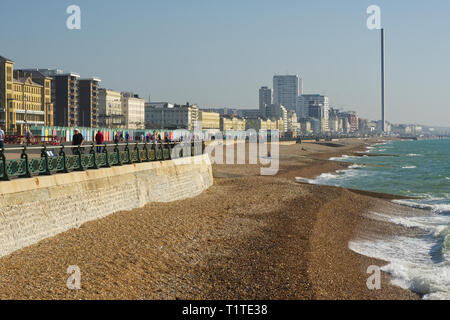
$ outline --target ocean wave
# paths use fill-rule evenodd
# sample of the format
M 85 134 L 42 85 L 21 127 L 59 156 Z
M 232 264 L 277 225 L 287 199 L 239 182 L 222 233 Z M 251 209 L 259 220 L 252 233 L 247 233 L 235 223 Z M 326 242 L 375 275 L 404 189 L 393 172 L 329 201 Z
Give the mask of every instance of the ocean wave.
M 357 169 L 366 167 L 364 165 L 354 164 L 352 165 L 351 165 L 347 168 L 352 169 Z
M 423 156 L 421 154 L 417 154 L 411 153 L 412 154 L 408 154 L 407 156 L 412 157 L 416 157 Z
M 301 177 L 296 177 L 296 181 L 302 183 L 315 184 L 314 181 L 314 179 L 310 179 Z
M 395 237 L 391 239 L 381 240 L 356 240 L 349 243 L 349 248 L 353 251 L 359 254 L 390 262 L 380 269 L 389 273 L 392 277 L 391 283 L 402 288 L 411 290 L 420 294 L 424 295 L 424 299 L 439 300 L 443 300 L 450 299 L 450 261 L 444 261 L 436 264 L 431 260 L 430 253 L 437 243 L 430 238 Z
M 394 203 L 414 208 L 429 210 L 436 214 L 445 214 L 450 213 L 450 204 L 448 203 L 438 203 L 441 202 L 447 201 L 449 200 L 438 198 L 429 198 L 431 199 L 421 200 L 407 200 L 409 199 L 403 200 L 393 200 Z
M 343 155 L 339 157 L 332 157 L 328 159 L 331 161 L 337 161 L 345 159 L 348 159 L 355 158 L 355 156 L 345 155 Z
M 413 165 L 409 166 L 402 166 L 402 169 L 414 169 L 418 167 L 416 166 Z

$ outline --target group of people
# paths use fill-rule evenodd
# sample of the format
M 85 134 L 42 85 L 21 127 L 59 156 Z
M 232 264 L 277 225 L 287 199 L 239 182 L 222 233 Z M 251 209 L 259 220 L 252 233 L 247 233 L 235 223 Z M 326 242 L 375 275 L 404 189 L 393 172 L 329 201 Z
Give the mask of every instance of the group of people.
M 5 139 L 6 136 L 4 131 L 0 126 L 0 149 L 4 149 Z M 27 146 L 31 144 L 32 144 L 32 134 L 29 128 L 26 132 L 26 137 L 25 135 L 26 141 Z
M 168 135 L 165 135 L 163 140 L 160 133 L 154 132 L 147 135 L 141 134 L 140 138 L 140 142 L 155 143 L 170 142 Z M 84 144 L 85 140 L 79 129 L 75 129 L 74 134 L 72 138 L 72 146 L 81 146 Z M 96 149 L 97 153 L 102 153 L 102 147 L 100 145 L 104 144 L 105 139 L 102 131 L 98 130 L 94 138 L 95 142 L 97 145 Z M 117 132 L 114 136 L 114 143 L 119 143 L 124 141 L 128 142 L 130 137 L 128 132 L 125 132 L 125 137 L 122 132 Z M 1 130 L 0 128 L 0 139 L 1 137 Z

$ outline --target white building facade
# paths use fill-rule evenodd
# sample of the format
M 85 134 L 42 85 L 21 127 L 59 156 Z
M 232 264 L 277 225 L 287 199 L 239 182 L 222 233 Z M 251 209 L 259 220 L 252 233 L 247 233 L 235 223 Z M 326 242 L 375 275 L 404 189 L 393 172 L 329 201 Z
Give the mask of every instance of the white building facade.
M 98 92 L 98 106 L 99 122 L 99 126 L 103 127 L 114 128 L 121 128 L 125 127 L 125 119 L 122 108 L 122 96 L 120 92 L 113 91 L 108 89 L 100 88 Z
M 146 127 L 152 129 L 180 129 L 193 130 L 197 125 L 199 118 L 199 108 L 195 105 L 174 105 L 165 103 L 163 104 L 154 104 L 148 103 L 146 106 Z
M 138 97 L 139 96 L 129 92 L 124 92 L 121 96 L 121 102 L 122 106 L 123 114 L 125 118 L 125 124 L 126 128 L 133 129 L 145 129 L 145 100 Z

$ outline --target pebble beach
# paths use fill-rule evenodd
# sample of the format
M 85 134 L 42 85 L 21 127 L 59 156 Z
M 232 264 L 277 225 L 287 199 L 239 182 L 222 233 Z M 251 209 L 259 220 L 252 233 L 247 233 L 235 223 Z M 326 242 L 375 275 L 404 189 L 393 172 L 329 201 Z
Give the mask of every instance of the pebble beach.
M 377 207 L 392 206 L 389 195 L 364 193 L 341 188 L 297 183 L 296 177 L 313 178 L 325 172 L 332 172 L 346 167 L 345 163 L 333 162 L 329 158 L 364 150 L 371 141 L 348 139 L 334 145 L 307 143 L 280 146 L 280 169 L 276 176 L 260 176 L 258 165 L 213 165 L 214 185 L 198 197 L 170 203 L 152 203 L 142 208 L 126 212 L 119 212 L 48 239 L 0 259 L 0 299 L 184 299 L 374 299 L 419 299 L 415 293 L 391 285 L 389 275 L 382 273 L 382 286 L 380 290 L 368 290 L 366 283 L 368 277 L 367 268 L 372 265 L 384 266 L 384 262 L 357 254 L 348 248 L 349 241 L 364 234 L 366 230 L 384 232 L 365 217 L 364 213 Z M 68 275 L 66 271 L 70 265 L 78 265 L 81 271 L 81 290 L 69 290 L 66 285 Z

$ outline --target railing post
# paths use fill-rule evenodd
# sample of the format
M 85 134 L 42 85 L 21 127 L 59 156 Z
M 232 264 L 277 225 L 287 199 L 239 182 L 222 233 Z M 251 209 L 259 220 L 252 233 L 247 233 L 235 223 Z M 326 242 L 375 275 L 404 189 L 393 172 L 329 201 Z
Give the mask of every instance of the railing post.
M 164 155 L 164 148 L 163 143 L 160 143 L 161 157 L 161 158 L 160 160 L 164 161 L 165 160 Z
M 3 174 L 2 180 L 9 181 L 10 179 L 8 174 L 7 169 L 6 157 L 4 153 L 4 148 L 1 148 L 0 151 L 0 159 L 2 160 Z
M 85 171 L 85 168 L 83 166 L 82 156 L 82 152 L 81 151 L 82 147 L 80 144 L 77 148 L 78 153 L 79 167 L 78 171 Z
M 45 163 L 45 170 L 44 175 L 51 175 L 49 168 L 48 157 L 46 144 L 42 146 L 41 154 L 41 158 L 43 158 Z
M 103 150 L 102 152 L 105 154 L 105 161 L 106 165 L 104 166 L 108 167 L 112 167 L 111 166 L 109 162 L 109 156 L 107 148 L 107 145 L 106 142 Z
M 135 149 L 135 151 L 137 155 L 137 162 L 140 163 L 142 162 L 140 158 L 140 153 L 138 145 L 138 142 L 136 142 Z
M 62 145 L 61 150 L 59 154 L 59 156 L 62 156 L 63 158 L 63 166 L 64 164 L 63 171 L 64 173 L 68 173 L 69 172 L 67 167 L 66 158 L 65 147 L 66 146 Z
M 154 154 L 154 158 L 150 160 L 152 161 L 156 161 L 158 160 L 157 157 L 156 142 L 152 143 L 152 145 L 151 149 L 152 149 Z
M 143 149 L 145 152 L 146 157 L 145 158 L 145 162 L 151 161 L 150 160 L 148 153 L 147 142 L 145 142 L 144 145 Z
M 26 168 L 25 175 L 23 177 L 31 178 L 31 174 L 29 168 L 29 161 L 28 154 L 26 152 L 27 147 L 25 145 L 22 150 L 21 159 L 24 159 Z
M 117 142 L 116 145 L 114 149 L 114 151 L 117 155 L 117 161 L 118 159 L 117 165 L 122 165 L 122 160 L 121 162 L 119 147 Z
M 125 151 L 127 155 L 127 162 L 126 160 L 125 164 L 130 164 L 132 163 L 131 158 L 130 150 L 129 147 L 129 143 L 127 142 L 125 147 Z
M 93 143 L 91 147 L 90 153 L 93 157 L 93 166 L 94 164 L 93 168 L 96 169 L 98 169 L 99 168 L 97 164 L 97 163 L 96 155 L 97 153 L 95 149 L 95 144 Z

